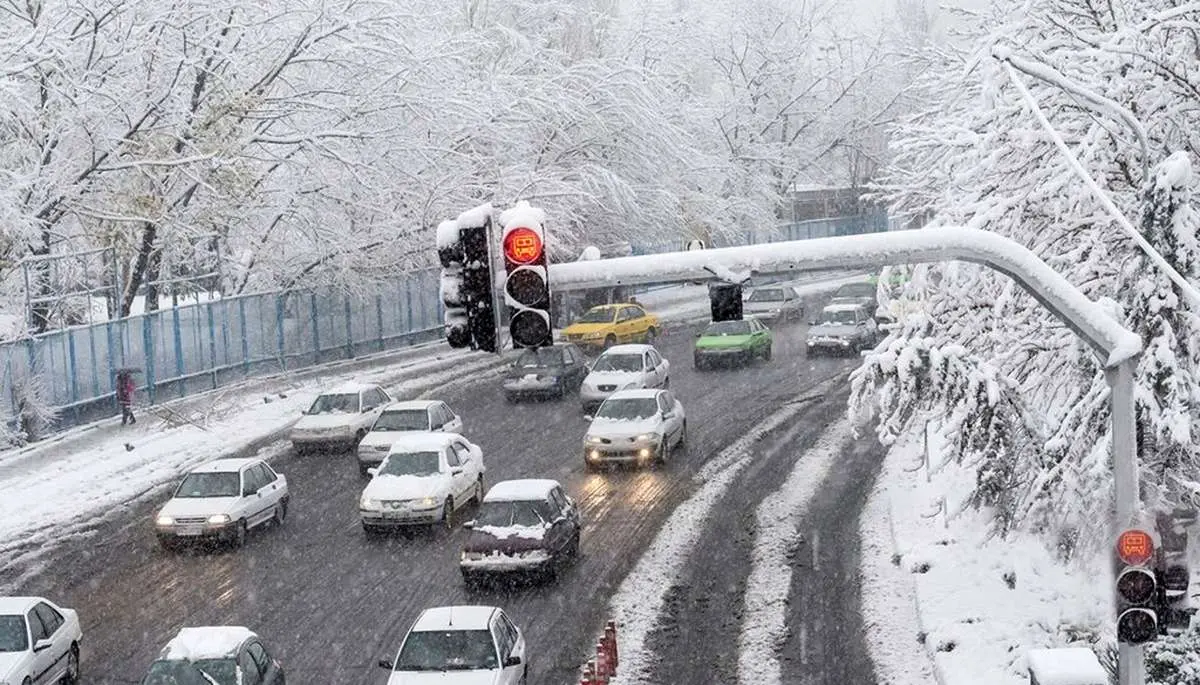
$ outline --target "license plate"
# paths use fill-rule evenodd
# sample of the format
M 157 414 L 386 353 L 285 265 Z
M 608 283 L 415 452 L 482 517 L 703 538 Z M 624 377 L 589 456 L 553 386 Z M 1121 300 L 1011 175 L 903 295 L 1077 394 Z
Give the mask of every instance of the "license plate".
M 407 518 L 407 513 L 398 511 L 385 511 L 382 516 L 386 519 L 402 519 Z
M 180 526 L 176 528 L 176 534 L 180 536 L 197 536 L 203 534 L 203 526 Z

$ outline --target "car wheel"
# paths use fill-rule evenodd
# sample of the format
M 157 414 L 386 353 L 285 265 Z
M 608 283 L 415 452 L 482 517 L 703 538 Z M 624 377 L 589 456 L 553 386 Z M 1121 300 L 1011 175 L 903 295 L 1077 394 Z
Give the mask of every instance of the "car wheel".
M 656 457 L 655 461 L 657 465 L 664 466 L 669 462 L 671 455 L 671 448 L 669 440 L 664 440 Z
M 592 462 L 585 459 L 584 464 L 584 469 L 585 473 L 596 473 L 599 469 L 598 465 L 597 465 Z
M 699 357 L 694 357 L 694 368 L 698 371 L 702 371 L 706 369 L 706 364 L 703 359 Z
M 770 361 L 772 358 L 772 350 L 773 344 L 768 344 L 763 352 L 763 359 L 766 361 Z
M 579 529 L 577 528 L 567 548 L 566 556 L 571 559 L 575 558 L 580 554 L 581 534 Z
M 442 526 L 448 531 L 453 530 L 453 524 L 454 504 L 453 497 L 447 497 L 443 505 L 443 509 Z
M 164 536 L 159 536 L 158 541 L 162 550 L 169 552 L 175 552 L 180 548 L 180 544 L 174 537 Z
M 687 424 L 685 419 L 682 424 L 678 441 L 678 446 L 681 450 L 686 449 L 687 445 Z
M 607 350 L 616 344 L 616 337 L 613 335 L 608 335 L 604 340 L 603 349 Z
M 79 648 L 76 643 L 72 643 L 68 656 L 66 673 L 62 681 L 63 685 L 77 685 L 80 677 L 79 654 Z
M 669 376 L 665 378 L 664 379 L 662 385 L 663 390 L 664 389 L 669 389 L 670 385 L 670 380 Z
M 653 344 L 657 335 L 657 331 L 652 327 L 647 330 L 645 334 L 644 339 L 645 344 Z
M 481 505 L 483 500 L 485 487 L 484 486 L 484 480 L 481 474 L 477 479 L 473 496 L 472 498 L 475 504 Z
M 233 536 L 231 541 L 234 548 L 240 548 L 245 545 L 247 534 L 247 526 L 246 521 L 243 519 L 236 522 Z
M 511 404 L 516 403 L 517 399 L 513 393 L 509 393 L 505 392 L 504 397 L 506 403 Z
M 352 449 L 358 446 L 366 435 L 366 429 L 360 429 L 356 432 L 353 443 L 351 446 Z
M 288 498 L 284 497 L 276 506 L 273 515 L 272 520 L 275 525 L 279 526 L 283 525 L 287 515 Z

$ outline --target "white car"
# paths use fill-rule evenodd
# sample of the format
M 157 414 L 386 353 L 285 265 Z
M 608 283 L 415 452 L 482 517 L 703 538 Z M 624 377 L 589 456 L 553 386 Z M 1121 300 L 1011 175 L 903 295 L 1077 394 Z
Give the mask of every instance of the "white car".
M 388 393 L 377 385 L 347 384 L 321 394 L 291 429 L 289 438 L 298 453 L 311 449 L 352 449 L 365 436 L 382 411 L 392 400 Z
M 363 530 L 370 535 L 385 528 L 443 523 L 449 529 L 453 524 L 453 513 L 469 502 L 481 502 L 484 494 L 484 475 L 486 470 L 481 449 L 460 435 L 445 433 L 409 433 L 397 441 L 379 467 L 369 469 L 372 479 L 363 490 L 359 503 L 360 516 Z
M 791 286 L 781 285 L 770 285 L 756 288 L 748 295 L 743 304 L 744 313 L 765 321 L 799 321 L 803 316 L 803 303 L 795 288 Z
M 392 403 L 385 407 L 358 445 L 357 452 L 360 472 L 366 474 L 369 467 L 378 466 L 389 451 L 394 441 L 406 433 L 415 431 L 428 432 L 441 432 L 461 434 L 463 426 L 462 419 L 443 402 L 435 400 L 415 400 Z
M 664 464 L 669 461 L 673 449 L 685 447 L 687 424 L 683 406 L 669 390 L 643 389 L 616 392 L 604 402 L 591 422 L 583 443 L 585 469 L 590 470 L 605 462 L 642 464 L 650 462 Z
M 285 673 L 278 660 L 272 656 L 258 635 L 247 628 L 238 626 L 183 627 L 164 648 L 156 661 L 152 663 L 141 685 L 179 684 L 214 685 L 234 684 L 284 685 Z
M 7 685 L 37 685 L 53 683 L 76 684 L 80 679 L 79 648 L 82 637 L 80 621 L 75 611 L 57 605 L 42 597 L 23 596 L 19 597 L 0 597 L 0 683 Z
M 580 397 L 585 413 L 590 413 L 614 392 L 629 389 L 669 387 L 669 363 L 653 346 L 644 344 L 613 345 L 595 361 L 580 388 Z
M 186 475 L 171 498 L 159 511 L 155 520 L 157 536 L 163 547 L 170 548 L 183 541 L 219 540 L 241 547 L 249 529 L 270 522 L 281 524 L 286 517 L 290 496 L 286 477 L 277 473 L 264 460 L 252 458 L 220 459 L 201 465 Z
M 528 666 L 525 640 L 520 630 L 501 608 L 487 606 L 450 606 L 425 609 L 407 633 L 395 658 L 380 660 L 379 665 L 391 672 L 386 685 L 521 685 L 527 681 Z

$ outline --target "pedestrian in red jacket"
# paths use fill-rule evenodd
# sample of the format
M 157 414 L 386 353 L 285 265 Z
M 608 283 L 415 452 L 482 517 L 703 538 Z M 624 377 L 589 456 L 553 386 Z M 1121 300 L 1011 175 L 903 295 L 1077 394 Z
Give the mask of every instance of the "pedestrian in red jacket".
M 137 423 L 132 410 L 134 394 L 136 387 L 132 374 L 126 371 L 118 372 L 116 394 L 122 413 L 122 425 Z

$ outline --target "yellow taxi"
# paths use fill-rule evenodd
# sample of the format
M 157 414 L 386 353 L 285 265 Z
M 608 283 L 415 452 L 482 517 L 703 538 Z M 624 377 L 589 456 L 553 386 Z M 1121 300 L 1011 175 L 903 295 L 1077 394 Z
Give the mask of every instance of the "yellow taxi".
M 613 303 L 594 307 L 589 310 L 563 331 L 563 337 L 568 341 L 587 348 L 604 349 L 620 343 L 641 342 L 652 343 L 662 329 L 658 317 L 647 312 L 639 303 Z

